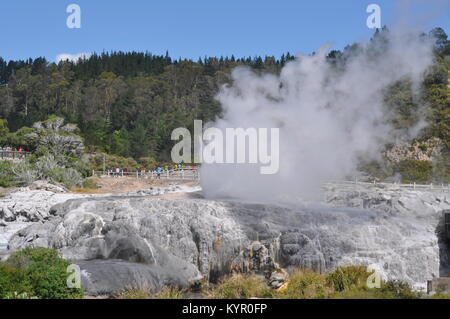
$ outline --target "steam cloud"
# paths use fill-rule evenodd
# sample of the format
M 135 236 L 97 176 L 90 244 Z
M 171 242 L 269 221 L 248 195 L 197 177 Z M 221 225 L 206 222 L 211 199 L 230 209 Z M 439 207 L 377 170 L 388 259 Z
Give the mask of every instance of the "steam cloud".
M 62 61 L 67 61 L 76 63 L 80 60 L 78 59 L 88 59 L 93 55 L 90 53 L 79 53 L 75 54 L 64 53 L 57 55 L 56 60 L 56 62 L 57 64 Z
M 392 138 L 393 129 L 388 123 L 390 111 L 383 101 L 383 90 L 401 79 L 410 78 L 414 92 L 419 94 L 419 85 L 425 72 L 433 61 L 432 40 L 419 34 L 390 30 L 386 36 L 362 45 L 347 57 L 345 68 L 338 63 L 334 66 L 327 62 L 326 56 L 330 46 L 324 46 L 312 56 L 298 55 L 295 60 L 286 64 L 279 76 L 270 74 L 257 74 L 248 68 L 238 67 L 232 73 L 232 84 L 223 87 L 217 97 L 224 109 L 224 116 L 211 125 L 222 130 L 226 128 L 280 128 L 280 169 L 277 175 L 260 175 L 259 164 L 204 164 L 201 170 L 203 191 L 206 197 L 215 198 L 231 197 L 240 199 L 272 202 L 301 197 L 311 199 L 318 194 L 322 182 L 344 178 L 355 173 L 359 155 L 376 158 L 387 141 Z

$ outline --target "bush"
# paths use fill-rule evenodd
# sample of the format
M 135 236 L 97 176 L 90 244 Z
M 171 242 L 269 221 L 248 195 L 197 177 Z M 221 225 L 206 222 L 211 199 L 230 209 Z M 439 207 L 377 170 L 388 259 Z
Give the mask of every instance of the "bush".
M 39 174 L 38 178 L 41 179 L 46 179 L 55 181 L 60 179 L 61 170 L 59 169 L 61 168 L 53 155 L 49 154 L 47 154 L 43 156 L 38 158 L 34 165 L 35 169 L 38 173 Z
M 207 292 L 208 298 L 215 299 L 248 299 L 253 297 L 260 298 L 268 298 L 273 296 L 273 292 L 267 286 L 263 279 L 255 276 L 234 275 L 229 277 L 224 278 L 218 286 Z
M 27 162 L 20 162 L 22 163 L 14 164 L 12 167 L 12 171 L 14 175 L 14 179 L 17 184 L 21 186 L 26 186 L 38 179 L 38 172 Z
M 58 252 L 53 249 L 36 249 L 29 248 L 12 254 L 5 263 L 6 269 L 13 269 L 19 275 L 18 283 L 9 277 L 6 281 L 7 285 L 16 289 L 20 288 L 18 293 L 24 292 L 29 293 L 33 296 L 44 299 L 57 299 L 80 298 L 83 294 L 81 289 L 71 289 L 67 287 L 67 280 L 68 276 L 67 269 L 70 263 L 60 257 Z M 3 298 L 8 297 L 4 295 Z
M 327 298 L 331 291 L 327 286 L 326 283 L 326 276 L 310 271 L 306 270 L 298 270 L 293 273 L 286 289 L 280 295 L 281 298 L 292 299 L 314 299 Z
M 379 289 L 380 296 L 383 298 L 394 299 L 414 299 L 419 297 L 417 293 L 413 292 L 411 287 L 405 282 L 397 280 L 390 280 L 392 281 L 382 282 L 381 285 L 381 289 Z
M 369 177 L 369 178 L 371 182 L 375 178 L 379 180 L 384 180 L 388 178 L 389 177 L 394 175 L 394 172 L 391 164 L 387 161 L 383 161 L 379 160 L 381 161 L 361 161 L 358 166 L 359 170 L 366 173 Z
M 19 295 L 27 294 L 27 295 L 31 293 L 32 289 L 31 285 L 24 270 L 20 268 L 14 268 L 0 265 L 0 299 L 11 299 Z
M 91 179 L 85 179 L 83 183 L 83 188 L 90 189 L 98 189 L 99 187 L 97 183 L 96 184 L 95 180 Z
M 12 171 L 12 163 L 9 161 L 0 161 L 0 186 L 3 187 L 10 187 L 14 185 L 15 183 L 14 179 L 14 175 Z
M 73 188 L 79 186 L 83 183 L 83 178 L 81 174 L 76 170 L 72 168 L 66 168 L 68 169 L 63 169 L 61 173 L 60 179 L 59 181 L 64 184 L 67 188 Z
M 398 170 L 401 175 L 403 183 L 430 183 L 432 178 L 432 174 L 433 170 L 432 163 L 428 161 L 410 160 L 401 160 L 398 165 Z
M 139 158 L 138 162 L 142 167 L 148 170 L 151 170 L 156 168 L 157 166 L 157 162 L 154 158 L 150 157 Z
M 326 280 L 328 285 L 336 291 L 340 292 L 351 289 L 356 288 L 361 288 L 366 287 L 367 279 L 371 274 L 367 271 L 367 267 L 363 266 L 348 266 L 346 267 L 339 267 L 334 271 L 328 274 Z
M 426 152 L 428 150 L 428 146 L 425 144 L 423 143 L 418 146 L 418 147 L 421 151 Z
M 89 159 L 90 163 L 90 168 L 96 171 L 103 171 L 104 163 L 107 171 L 112 168 L 117 168 L 126 169 L 131 172 L 139 170 L 141 167 L 135 160 L 131 158 L 126 158 L 119 156 L 112 155 L 104 153 L 96 153 L 90 155 Z

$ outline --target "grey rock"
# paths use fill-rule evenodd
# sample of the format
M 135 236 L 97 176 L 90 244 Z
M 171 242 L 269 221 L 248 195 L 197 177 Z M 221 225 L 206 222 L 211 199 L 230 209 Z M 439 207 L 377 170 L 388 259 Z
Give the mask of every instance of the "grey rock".
M 276 289 L 278 289 L 282 287 L 288 280 L 288 276 L 287 272 L 286 272 L 281 269 L 276 269 L 278 270 L 274 270 L 269 276 L 268 280 L 268 284 L 271 288 Z
M 146 264 L 142 263 L 132 263 L 121 260 L 108 259 L 106 260 L 74 261 L 81 269 L 81 280 L 83 289 L 85 294 L 93 296 L 100 295 L 109 295 L 113 293 L 119 293 L 125 290 L 132 289 L 143 289 L 151 291 L 157 291 L 166 286 L 171 286 L 183 288 L 188 288 L 198 283 L 202 278 L 195 267 L 182 262 L 178 263 L 174 261 L 167 265 L 161 265 L 155 264 L 150 267 Z
M 441 193 L 365 188 L 346 190 L 336 188 L 327 190 L 328 205 L 303 207 L 268 205 L 227 201 L 218 201 L 199 199 L 157 199 L 150 197 L 133 196 L 72 199 L 54 206 L 50 211 L 51 218 L 19 231 L 9 242 L 10 248 L 15 250 L 30 246 L 55 248 L 60 250 L 65 258 L 73 260 L 123 260 L 121 267 L 128 267 L 127 263 L 149 268 L 149 281 L 153 281 L 160 268 L 172 269 L 176 266 L 192 270 L 182 275 L 182 282 L 199 282 L 199 274 L 205 280 L 214 281 L 231 271 L 263 273 L 291 266 L 313 269 L 322 272 L 331 271 L 340 266 L 377 264 L 383 271 L 383 277 L 403 280 L 418 287 L 424 287 L 427 280 L 449 274 L 448 247 L 442 237 L 442 210 L 450 208 L 449 193 Z M 162 278 L 167 281 L 174 276 L 180 280 L 180 271 L 168 271 Z M 112 292 L 117 289 L 117 284 L 111 284 L 108 289 Z M 98 268 L 93 267 L 90 272 L 95 276 Z M 273 279 L 274 287 L 283 282 Z M 137 278 L 133 275 L 129 279 L 132 283 Z M 123 289 L 126 284 L 125 279 L 120 285 Z M 153 286 L 163 285 L 162 280 Z
M 31 190 L 43 190 L 55 193 L 68 193 L 69 191 L 65 187 L 58 185 L 51 184 L 46 181 L 36 181 L 27 187 Z

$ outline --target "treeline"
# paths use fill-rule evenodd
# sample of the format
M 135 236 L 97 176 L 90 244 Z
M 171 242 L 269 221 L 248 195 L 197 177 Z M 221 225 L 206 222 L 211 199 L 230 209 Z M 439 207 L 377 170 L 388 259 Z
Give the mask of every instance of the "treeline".
M 35 122 L 47 119 L 49 115 L 62 116 L 69 122 L 78 124 L 87 145 L 109 153 L 127 157 L 139 158 L 152 156 L 166 161 L 169 157 L 172 144 L 170 136 L 173 129 L 177 127 L 192 127 L 194 119 L 209 121 L 220 115 L 221 109 L 219 103 L 214 98 L 221 85 L 229 81 L 229 73 L 235 66 L 246 65 L 269 72 L 279 72 L 283 65 L 294 57 L 288 53 L 279 59 L 272 57 L 260 57 L 236 59 L 235 57 L 203 58 L 195 62 L 188 60 L 173 60 L 168 56 L 155 56 L 148 53 L 137 53 L 111 52 L 92 56 L 76 63 L 65 61 L 58 64 L 50 63 L 43 58 L 7 62 L 0 59 L 0 104 L 0 118 L 6 119 L 11 131 L 31 125 Z
M 221 115 L 221 108 L 215 97 L 221 85 L 230 82 L 230 71 L 237 66 L 246 65 L 262 72 L 279 73 L 284 64 L 295 57 L 288 53 L 278 58 L 272 56 L 239 58 L 232 57 L 204 57 L 196 61 L 171 58 L 168 53 L 159 56 L 148 53 L 130 52 L 113 52 L 93 55 L 89 58 L 73 62 L 50 63 L 43 58 L 7 62 L 0 58 L 0 118 L 6 119 L 11 131 L 47 119 L 49 115 L 63 116 L 67 121 L 78 125 L 87 145 L 92 149 L 135 159 L 153 157 L 161 161 L 169 159 L 173 143 L 170 139 L 172 130 L 177 127 L 192 127 L 194 119 L 209 121 Z M 443 29 L 438 28 L 431 31 L 436 40 L 436 64 L 425 84 L 425 100 L 432 109 L 431 120 L 435 125 L 428 134 L 444 137 L 448 132 L 448 118 L 449 112 L 447 78 L 450 50 L 448 38 Z M 405 125 L 411 121 L 416 106 L 409 96 L 409 86 L 398 84 L 387 97 L 387 102 L 399 108 L 399 125 Z M 340 63 L 356 49 L 358 45 L 350 45 L 342 51 L 332 51 L 329 56 L 330 63 Z M 373 41 L 380 37 L 380 33 L 389 31 L 385 29 L 376 33 Z

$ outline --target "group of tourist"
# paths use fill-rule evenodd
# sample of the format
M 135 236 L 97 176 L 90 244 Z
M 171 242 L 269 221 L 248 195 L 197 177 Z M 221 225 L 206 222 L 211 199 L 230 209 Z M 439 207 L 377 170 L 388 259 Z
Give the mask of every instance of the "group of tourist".
M 1 146 L 0 149 L 1 152 L 24 152 L 24 149 L 22 147 L 16 148 L 14 146 L 14 148 L 10 146 Z
M 160 179 L 162 174 L 165 172 L 170 172 L 168 171 L 179 169 L 183 169 L 183 165 L 184 164 L 180 163 L 178 164 L 174 164 L 173 167 L 168 165 L 162 166 L 157 167 L 156 169 L 150 170 L 143 168 L 140 169 L 140 175 L 145 175 L 146 173 L 155 174 L 156 178 Z M 126 176 L 130 175 L 130 174 L 127 169 L 122 169 L 117 167 L 109 170 L 108 171 L 108 175 L 112 175 L 113 177 Z

